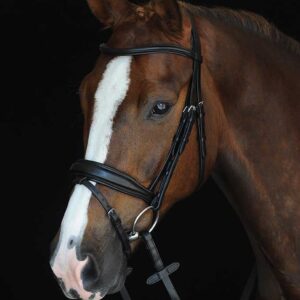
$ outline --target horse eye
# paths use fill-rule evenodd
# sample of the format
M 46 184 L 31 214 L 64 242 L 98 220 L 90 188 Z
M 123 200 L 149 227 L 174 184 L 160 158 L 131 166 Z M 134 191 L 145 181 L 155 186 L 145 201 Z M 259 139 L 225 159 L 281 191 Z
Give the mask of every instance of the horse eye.
M 152 115 L 162 115 L 166 114 L 169 110 L 171 106 L 171 105 L 165 102 L 157 102 L 154 106 L 152 110 Z

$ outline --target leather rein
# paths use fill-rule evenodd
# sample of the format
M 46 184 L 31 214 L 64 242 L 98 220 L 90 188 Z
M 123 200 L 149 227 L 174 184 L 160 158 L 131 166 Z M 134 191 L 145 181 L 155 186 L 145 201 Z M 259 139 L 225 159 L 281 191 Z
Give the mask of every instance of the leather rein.
M 103 207 L 122 244 L 123 251 L 127 258 L 130 256 L 131 252 L 130 242 L 142 238 L 145 242 L 154 262 L 157 273 L 153 275 L 148 279 L 147 283 L 152 284 L 160 280 L 164 283 L 171 299 L 180 299 L 168 276 L 179 268 L 179 263 L 172 264 L 165 268 L 161 260 L 158 252 L 150 233 L 154 228 L 158 220 L 160 209 L 167 189 L 180 156 L 183 152 L 188 141 L 195 122 L 197 126 L 197 134 L 199 146 L 199 182 L 202 183 L 204 179 L 206 150 L 205 125 L 204 114 L 204 105 L 201 93 L 201 65 L 202 61 L 200 40 L 193 20 L 192 18 L 192 48 L 188 49 L 177 46 L 164 44 L 137 48 L 111 48 L 104 44 L 99 47 L 102 53 L 113 56 L 134 56 L 147 55 L 161 53 L 168 53 L 183 56 L 193 60 L 193 66 L 192 75 L 184 107 L 179 124 L 164 164 L 161 170 L 149 187 L 145 187 L 129 175 L 110 166 L 93 161 L 81 159 L 74 163 L 71 167 L 71 171 L 75 176 L 75 183 L 83 185 L 91 191 L 93 195 Z M 126 232 L 119 217 L 114 208 L 111 207 L 108 201 L 93 183 L 103 185 L 117 191 L 134 197 L 142 200 L 147 204 L 147 208 L 142 211 L 137 217 L 135 221 L 131 232 Z M 135 227 L 139 219 L 149 210 L 153 210 L 155 218 L 154 223 L 150 229 L 142 233 L 136 232 Z M 121 293 L 124 299 L 131 299 L 125 289 Z

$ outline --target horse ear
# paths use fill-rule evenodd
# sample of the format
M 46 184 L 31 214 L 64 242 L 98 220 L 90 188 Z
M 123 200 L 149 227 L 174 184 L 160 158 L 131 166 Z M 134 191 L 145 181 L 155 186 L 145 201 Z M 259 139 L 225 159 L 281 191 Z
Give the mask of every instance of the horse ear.
M 165 21 L 169 29 L 173 32 L 181 32 L 182 28 L 182 17 L 180 9 L 177 1 L 175 0 L 152 0 L 151 4 L 152 4 L 153 7 L 155 12 Z
M 87 0 L 89 6 L 93 14 L 97 17 L 99 21 L 105 25 L 105 26 L 110 27 L 114 26 L 130 9 L 131 5 L 128 0 Z

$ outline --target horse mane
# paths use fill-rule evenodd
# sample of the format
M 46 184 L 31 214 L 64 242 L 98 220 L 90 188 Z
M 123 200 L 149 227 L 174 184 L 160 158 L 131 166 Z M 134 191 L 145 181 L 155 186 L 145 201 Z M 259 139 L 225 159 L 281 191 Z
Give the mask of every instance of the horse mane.
M 218 22 L 222 22 L 228 25 L 240 28 L 246 32 L 250 32 L 255 34 L 258 36 L 276 44 L 289 51 L 298 55 L 300 55 L 300 43 L 294 39 L 285 34 L 278 29 L 272 24 L 263 17 L 254 13 L 246 11 L 240 10 L 235 10 L 228 8 L 221 7 L 211 8 L 195 6 L 187 3 L 180 2 L 180 4 L 188 9 L 191 13 L 208 18 L 210 20 Z

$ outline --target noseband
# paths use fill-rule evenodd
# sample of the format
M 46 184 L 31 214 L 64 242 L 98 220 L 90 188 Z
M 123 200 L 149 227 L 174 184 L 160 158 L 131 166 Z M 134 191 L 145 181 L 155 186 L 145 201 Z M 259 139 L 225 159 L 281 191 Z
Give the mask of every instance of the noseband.
M 110 166 L 93 161 L 80 159 L 71 166 L 71 172 L 75 175 L 77 184 L 82 184 L 91 191 L 94 197 L 98 200 L 105 210 L 122 244 L 124 253 L 128 258 L 131 252 L 130 242 L 142 236 L 154 261 L 155 266 L 158 272 L 149 278 L 148 281 L 154 283 L 162 279 L 172 299 L 180 299 L 167 276 L 179 267 L 173 264 L 165 268 L 162 263 L 150 233 L 154 228 L 157 222 L 159 210 L 161 207 L 165 194 L 180 156 L 183 152 L 188 141 L 195 122 L 197 126 L 197 134 L 199 146 L 199 182 L 202 183 L 204 179 L 206 150 L 205 135 L 204 104 L 201 96 L 201 76 L 200 67 L 202 62 L 200 42 L 194 22 L 192 21 L 192 48 L 188 49 L 177 46 L 164 44 L 137 48 L 124 48 L 126 49 L 111 48 L 104 44 L 99 47 L 102 53 L 113 56 L 134 56 L 147 55 L 161 53 L 168 53 L 183 56 L 193 60 L 193 67 L 191 80 L 180 122 L 164 164 L 160 172 L 152 182 L 149 187 L 145 187 L 129 175 Z M 135 221 L 132 231 L 127 233 L 123 227 L 121 221 L 116 212 L 109 204 L 107 200 L 104 196 L 96 187 L 93 183 L 103 185 L 117 191 L 134 197 L 142 200 L 147 204 L 147 208 L 138 215 Z M 135 231 L 135 225 L 147 210 L 152 210 L 156 216 L 152 227 L 148 231 L 141 234 Z

